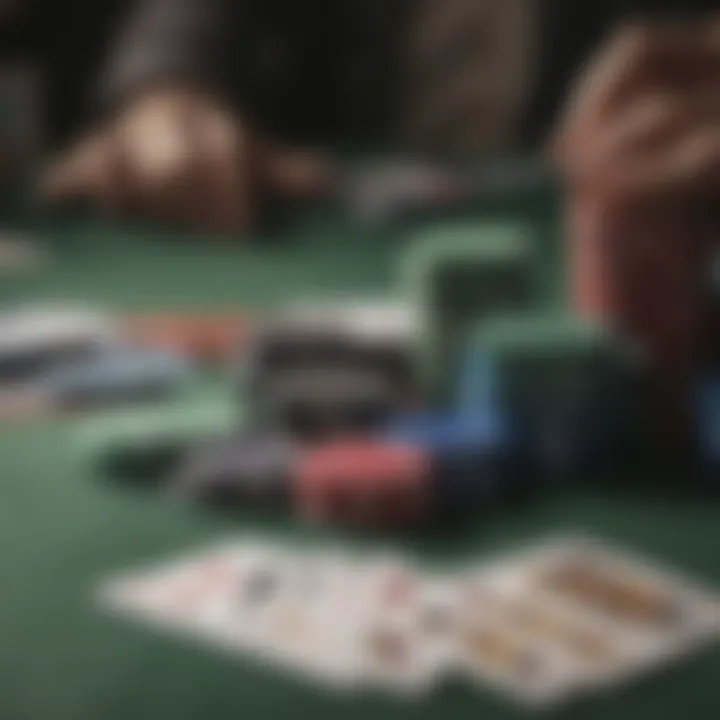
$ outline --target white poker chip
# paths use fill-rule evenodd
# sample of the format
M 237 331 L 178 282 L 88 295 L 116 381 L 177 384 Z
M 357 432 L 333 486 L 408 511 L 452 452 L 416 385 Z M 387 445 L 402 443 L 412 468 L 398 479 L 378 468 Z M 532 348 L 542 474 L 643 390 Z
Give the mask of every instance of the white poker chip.
M 118 331 L 113 321 L 107 316 L 95 311 L 78 308 L 43 308 L 23 308 L 6 312 L 0 315 L 0 357 L 18 353 L 47 350 L 51 351 L 55 347 L 86 343 L 91 344 L 111 344 L 118 336 Z
M 395 340 L 405 342 L 415 338 L 419 325 L 419 315 L 415 307 L 410 303 L 393 299 L 385 300 L 363 300 L 340 298 L 314 301 L 310 300 L 294 304 L 287 314 L 287 318 L 301 325 L 324 328 L 331 327 L 362 340 L 383 342 Z

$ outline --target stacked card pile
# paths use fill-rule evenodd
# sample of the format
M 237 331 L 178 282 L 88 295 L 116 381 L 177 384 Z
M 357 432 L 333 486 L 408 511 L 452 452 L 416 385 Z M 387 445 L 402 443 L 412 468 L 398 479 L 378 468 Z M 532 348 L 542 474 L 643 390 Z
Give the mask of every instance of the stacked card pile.
M 478 685 L 493 688 L 528 706 L 547 707 L 600 691 L 686 655 L 720 636 L 720 603 L 709 592 L 596 541 L 582 538 L 564 538 L 450 573 L 432 574 L 419 570 L 401 557 L 363 556 L 341 551 L 289 550 L 257 540 L 232 541 L 108 580 L 101 588 L 102 603 L 114 611 L 203 640 L 219 648 L 251 656 L 300 674 L 329 688 L 352 691 L 378 687 L 412 697 L 430 690 L 450 674 L 465 676 Z

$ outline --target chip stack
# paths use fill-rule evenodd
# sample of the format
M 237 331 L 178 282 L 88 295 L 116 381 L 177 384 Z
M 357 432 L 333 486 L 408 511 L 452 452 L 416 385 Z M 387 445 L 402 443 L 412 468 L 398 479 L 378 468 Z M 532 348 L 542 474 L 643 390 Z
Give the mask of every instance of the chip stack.
M 709 278 L 708 241 L 683 212 L 670 208 L 653 215 L 608 212 L 609 208 L 583 201 L 575 206 L 569 247 L 573 289 L 573 308 L 559 308 L 542 296 L 539 267 L 541 247 L 533 229 L 517 223 L 447 223 L 415 236 L 402 266 L 403 299 L 375 302 L 327 298 L 320 302 L 297 302 L 258 325 L 236 361 L 236 396 L 229 400 L 246 409 L 242 422 L 216 434 L 174 435 L 161 458 L 172 493 L 201 504 L 294 509 L 313 519 L 340 520 L 366 526 L 411 525 L 431 519 L 457 519 L 527 490 L 622 475 L 623 469 L 667 465 L 667 447 L 683 445 L 691 411 L 699 426 L 701 453 L 708 468 L 720 467 L 720 397 L 713 381 L 703 384 L 697 408 L 690 407 L 698 374 L 713 378 L 718 371 L 710 337 L 714 289 Z M 143 358 L 133 349 L 136 366 Z
M 555 479 L 583 477 L 607 469 L 610 461 L 617 458 L 626 428 L 621 420 L 629 411 L 630 398 L 620 396 L 621 378 L 620 356 L 615 353 L 609 333 L 602 326 L 565 316 L 519 315 L 498 318 L 479 323 L 470 336 L 465 354 L 464 367 L 457 385 L 457 405 L 460 416 L 473 417 L 487 408 L 503 408 L 514 434 L 514 450 L 527 469 L 542 477 Z
M 625 336 L 636 341 L 646 350 L 654 385 L 652 414 L 659 435 L 658 448 L 684 453 L 690 444 L 690 418 L 694 379 L 704 362 L 708 337 L 711 332 L 707 292 L 708 244 L 703 219 L 694 208 L 684 207 L 620 210 L 593 198 L 581 198 L 570 207 L 569 235 L 575 306 L 582 315 L 601 319 Z
M 419 395 L 409 338 L 413 335 L 413 315 L 394 305 L 374 311 L 377 324 L 372 323 L 373 312 L 355 307 L 345 308 L 331 305 L 325 308 L 296 308 L 272 320 L 257 332 L 242 367 L 241 393 L 249 397 L 256 420 L 262 425 L 307 439 L 320 439 L 361 431 L 369 431 L 378 426 L 392 413 L 413 403 Z
M 234 509 L 238 508 L 269 511 L 287 508 L 290 494 L 290 478 L 298 450 L 297 443 L 287 436 L 260 433 L 251 431 L 227 436 L 196 444 L 185 452 L 171 478 L 170 485 L 172 493 L 182 499 L 209 506 Z
M 117 329 L 112 321 L 102 314 L 80 307 L 48 307 L 36 306 L 8 310 L 0 314 L 0 386 L 14 386 L 32 383 L 49 372 L 77 363 L 89 361 L 99 353 L 117 344 Z
M 425 449 L 402 443 L 364 438 L 348 438 L 319 444 L 306 450 L 299 458 L 294 470 L 293 483 L 295 503 L 301 514 L 312 521 L 338 521 L 363 526 L 408 526 L 425 520 L 432 509 L 430 496 L 432 471 L 431 459 Z
M 428 454 L 431 462 L 430 493 L 434 519 L 438 521 L 459 520 L 495 503 L 500 498 L 514 493 L 519 479 L 514 475 L 511 431 L 499 409 L 488 406 L 472 414 L 413 413 L 395 418 L 386 429 L 384 437 L 389 441 L 420 449 Z
M 403 270 L 407 294 L 420 311 L 420 361 L 425 383 L 435 398 L 445 398 L 452 387 L 459 367 L 461 349 L 470 327 L 484 317 L 490 317 L 497 313 L 527 310 L 535 298 L 535 285 L 533 267 L 537 245 L 532 233 L 522 225 L 459 224 L 428 230 L 415 239 L 405 259 Z
M 57 368 L 43 377 L 41 383 L 60 408 L 68 409 L 85 408 L 101 405 L 170 397 L 193 379 L 193 366 L 181 356 L 159 350 L 145 350 L 134 348 L 113 347 L 97 352 L 81 361 Z

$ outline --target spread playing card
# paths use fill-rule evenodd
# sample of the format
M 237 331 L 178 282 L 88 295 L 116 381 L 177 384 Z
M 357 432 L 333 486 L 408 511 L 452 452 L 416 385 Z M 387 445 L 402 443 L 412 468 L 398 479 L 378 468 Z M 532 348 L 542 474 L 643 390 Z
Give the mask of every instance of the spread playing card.
M 334 690 L 373 688 L 415 698 L 431 690 L 450 673 L 462 675 L 481 686 L 492 688 L 527 706 L 543 708 L 612 687 L 693 650 L 720 635 L 720 604 L 716 596 L 682 578 L 592 539 L 566 537 L 443 574 L 424 572 L 400 555 L 357 554 L 346 550 L 289 549 L 256 537 L 233 539 L 110 578 L 101 586 L 100 597 L 107 608 L 144 619 L 148 624 L 200 639 L 226 651 L 248 655 Z
M 595 540 L 578 536 L 549 541 L 528 551 L 512 554 L 467 572 L 463 593 L 471 598 L 468 604 L 484 618 L 481 647 L 474 642 L 475 623 L 464 618 L 464 640 L 484 657 L 478 658 L 461 652 L 463 668 L 494 684 L 500 683 L 520 701 L 543 705 L 555 704 L 600 688 L 608 688 L 692 651 L 702 643 L 717 639 L 720 628 L 720 604 L 709 592 L 672 573 L 656 569 L 651 563 L 634 558 Z M 493 668 L 487 664 L 487 654 L 493 654 Z M 492 631 L 488 636 L 487 619 L 492 617 Z

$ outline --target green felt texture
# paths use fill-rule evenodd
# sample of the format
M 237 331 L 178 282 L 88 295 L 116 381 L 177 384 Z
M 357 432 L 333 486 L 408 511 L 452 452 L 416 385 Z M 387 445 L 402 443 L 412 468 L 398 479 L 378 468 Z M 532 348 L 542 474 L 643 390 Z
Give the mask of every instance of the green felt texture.
M 538 250 L 537 238 L 531 227 L 521 223 L 474 223 L 441 225 L 420 232 L 413 240 L 404 262 L 404 279 L 408 294 L 419 306 L 421 320 L 420 355 L 421 369 L 426 382 L 433 392 L 443 397 L 452 385 L 460 354 L 471 328 L 480 320 L 501 312 L 530 308 L 538 293 L 534 259 Z
M 205 514 L 169 503 L 159 495 L 132 493 L 100 482 L 73 454 L 74 425 L 61 421 L 3 429 L 0 433 L 0 560 L 3 588 L 0 598 L 0 716 L 5 720 L 196 720 L 201 716 L 218 720 L 294 720 L 298 718 L 358 720 L 500 720 L 528 717 L 488 692 L 459 681 L 418 702 L 399 701 L 376 693 L 355 697 L 332 696 L 251 660 L 227 658 L 199 644 L 148 630 L 138 623 L 101 612 L 92 596 L 99 582 L 111 573 L 235 534 L 258 530 L 290 544 L 313 543 L 326 547 L 340 541 L 336 533 L 305 530 L 290 522 L 264 523 Z M 346 287 L 358 292 L 386 291 L 393 286 L 402 239 L 363 232 L 329 214 L 302 219 L 291 229 L 242 244 L 202 237 L 189 239 L 84 220 L 33 221 L 35 227 L 47 233 L 57 259 L 31 279 L 1 284 L 0 291 L 16 299 L 30 296 L 83 298 L 113 307 L 166 308 L 176 305 L 268 307 L 283 303 L 296 294 L 312 295 Z M 623 493 L 598 490 L 550 495 L 538 502 L 478 521 L 458 536 L 353 541 L 366 546 L 404 550 L 433 568 L 481 561 L 497 552 L 568 529 L 584 529 L 624 544 L 720 586 L 720 505 L 680 493 L 633 492 L 630 482 Z M 568 710 L 572 720 L 701 720 L 720 717 L 720 652 L 714 651 L 610 697 Z M 544 285 L 554 287 L 557 265 L 543 261 L 537 268 Z M 551 239 L 551 225 L 541 227 L 543 239 Z

